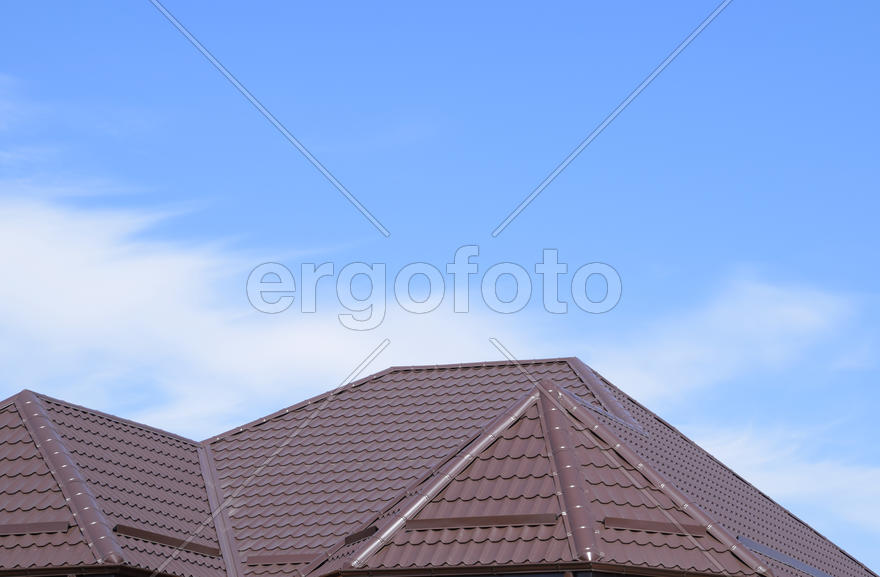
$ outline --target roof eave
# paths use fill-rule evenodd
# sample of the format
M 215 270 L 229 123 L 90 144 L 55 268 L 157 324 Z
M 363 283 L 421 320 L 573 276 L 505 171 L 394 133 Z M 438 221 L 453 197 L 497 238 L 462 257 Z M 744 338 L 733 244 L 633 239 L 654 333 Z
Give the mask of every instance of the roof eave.
M 704 573 L 690 571 L 643 567 L 631 567 L 600 563 L 568 562 L 517 564 L 474 566 L 468 565 L 449 567 L 391 568 L 347 568 L 318 576 L 321 577 L 378 577 L 388 575 L 396 577 L 416 577 L 469 575 L 467 576 L 548 573 L 586 572 L 597 577 L 619 575 L 625 575 L 635 577 L 721 577 L 722 573 Z
M 61 576 L 68 577 L 72 575 L 117 575 L 125 577 L 174 577 L 172 574 L 158 573 L 153 570 L 134 567 L 122 564 L 91 564 L 89 565 L 69 565 L 44 567 L 0 569 L 0 577 L 48 577 Z

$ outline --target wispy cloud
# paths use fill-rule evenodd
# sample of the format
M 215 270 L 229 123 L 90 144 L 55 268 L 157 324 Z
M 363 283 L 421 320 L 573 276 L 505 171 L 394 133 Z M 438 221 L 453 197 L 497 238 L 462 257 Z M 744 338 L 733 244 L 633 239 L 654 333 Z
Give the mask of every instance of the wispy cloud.
M 381 328 L 366 333 L 346 330 L 337 322 L 336 313 L 264 315 L 249 308 L 243 294 L 252 260 L 215 247 L 145 240 L 145 232 L 166 216 L 160 213 L 87 210 L 51 203 L 0 199 L 0 263 L 5 273 L 0 288 L 0 362 L 4 366 L 5 393 L 25 387 L 123 413 L 186 434 L 206 436 L 265 412 L 331 387 L 386 335 L 393 343 L 370 370 L 376 370 L 389 364 L 473 360 L 495 356 L 486 339 L 488 334 L 504 335 L 514 350 L 536 350 L 514 333 L 479 315 L 395 315 L 391 310 Z M 229 297 L 231 285 L 241 287 L 234 298 Z
M 821 353 L 829 370 L 838 370 L 861 366 L 870 353 L 850 337 L 852 321 L 858 308 L 856 300 L 803 286 L 771 284 L 742 276 L 732 278 L 723 289 L 703 303 L 629 330 L 600 346 L 587 347 L 593 366 L 635 398 L 656 410 L 666 405 L 671 411 L 681 407 L 688 391 L 706 390 L 738 383 L 764 373 L 790 371 Z M 852 544 L 855 557 L 868 561 L 875 555 L 872 545 L 880 538 L 880 467 L 842 458 L 841 434 L 852 434 L 852 423 L 826 422 L 821 428 L 805 426 L 795 415 L 781 414 L 771 428 L 739 422 L 735 428 L 718 425 L 725 421 L 723 407 L 700 407 L 699 422 L 689 424 L 687 432 L 696 442 L 750 482 L 835 541 Z M 764 401 L 778 400 L 770 391 Z
M 813 347 L 834 337 L 850 316 L 855 305 L 845 297 L 801 286 L 776 285 L 747 278 L 735 278 L 708 301 L 628 331 L 599 345 L 585 346 L 599 371 L 623 386 L 629 394 L 649 404 L 692 389 L 717 385 L 756 371 L 781 369 L 804 357 Z
M 695 441 L 751 483 L 796 513 L 831 539 L 843 543 L 869 542 L 873 539 L 858 538 L 866 531 L 871 534 L 875 543 L 880 540 L 880 526 L 876 523 L 880 515 L 880 467 L 867 464 L 860 464 L 808 450 L 817 445 L 817 441 L 833 433 L 829 428 L 789 427 L 782 428 L 747 428 L 734 431 L 720 431 L 716 428 L 703 428 L 691 432 Z M 868 560 L 869 555 L 875 556 L 873 550 L 853 551 L 857 558 Z

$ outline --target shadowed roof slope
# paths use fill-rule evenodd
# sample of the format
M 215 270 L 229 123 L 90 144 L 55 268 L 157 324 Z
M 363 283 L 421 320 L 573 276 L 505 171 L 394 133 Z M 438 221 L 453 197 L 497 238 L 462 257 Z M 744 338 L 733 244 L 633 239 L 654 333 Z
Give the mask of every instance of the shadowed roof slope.
M 139 569 L 190 577 L 330 577 L 334 575 L 593 571 L 662 577 L 674 575 L 809 577 L 866 577 L 877 576 L 699 448 L 684 436 L 575 358 L 391 368 L 200 443 L 25 391 L 0 406 L 0 574 L 41 567 L 73 568 L 66 573 L 124 572 Z

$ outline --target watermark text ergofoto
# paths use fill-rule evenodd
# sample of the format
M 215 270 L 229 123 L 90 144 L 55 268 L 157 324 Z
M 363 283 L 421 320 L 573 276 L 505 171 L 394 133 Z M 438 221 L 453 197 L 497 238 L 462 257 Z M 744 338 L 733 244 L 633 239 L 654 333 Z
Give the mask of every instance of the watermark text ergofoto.
M 411 262 L 390 275 L 386 263 L 351 262 L 339 267 L 333 262 L 299 264 L 298 278 L 288 266 L 275 262 L 262 263 L 253 269 L 247 279 L 247 298 L 254 309 L 267 314 L 278 314 L 292 309 L 304 313 L 316 313 L 319 305 L 319 285 L 325 294 L 330 293 L 331 283 L 335 285 L 335 303 L 341 309 L 337 316 L 342 325 L 353 330 L 371 330 L 382 324 L 390 302 L 408 313 L 425 314 L 435 310 L 449 298 L 455 313 L 469 313 L 472 305 L 472 279 L 480 281 L 477 300 L 487 309 L 504 315 L 520 312 L 531 302 L 539 299 L 545 311 L 554 314 L 568 313 L 572 303 L 577 310 L 593 314 L 607 313 L 617 305 L 622 295 L 622 283 L 619 273 L 607 263 L 596 262 L 574 265 L 560 261 L 557 249 L 543 249 L 540 261 L 525 266 L 514 262 L 500 262 L 489 265 L 478 263 L 479 245 L 463 245 L 456 250 L 451 262 L 445 264 L 445 276 L 438 267 L 426 262 Z M 291 309 L 298 300 L 300 306 Z

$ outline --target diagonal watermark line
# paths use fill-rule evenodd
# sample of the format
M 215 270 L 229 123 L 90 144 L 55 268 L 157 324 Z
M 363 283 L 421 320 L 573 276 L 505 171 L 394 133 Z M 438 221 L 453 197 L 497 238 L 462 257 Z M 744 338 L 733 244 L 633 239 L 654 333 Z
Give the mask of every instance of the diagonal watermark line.
M 539 382 L 513 355 L 498 339 L 490 336 L 489 341 L 511 362 L 536 386 Z M 623 472 L 632 483 L 656 506 L 662 509 L 654 496 L 647 492 L 645 488 L 640 486 L 629 472 L 624 469 Z M 603 454 L 609 459 L 614 466 L 621 467 L 619 460 L 614 454 L 616 451 L 610 447 L 602 450 Z M 720 567 L 719 563 L 715 559 L 711 557 L 707 549 L 697 542 L 695 538 L 689 535 L 691 541 L 711 562 Z M 687 532 L 679 521 L 666 511 L 662 511 L 669 521 L 686 534 Z
M 492 231 L 491 237 L 497 237 L 506 227 L 572 163 L 581 153 L 588 146 L 612 123 L 623 110 L 627 108 L 656 77 L 660 75 L 691 42 L 730 4 L 733 0 L 723 0 L 652 72 L 597 126 L 593 130 L 527 197 Z
M 538 379 L 533 376 L 514 356 L 498 339 L 494 337 L 489 338 L 490 343 L 510 361 L 515 364 L 518 369 L 534 384 L 538 384 Z
M 174 548 L 162 564 L 148 576 L 154 577 L 163 572 L 168 565 L 179 556 L 181 550 L 185 547 L 210 524 L 213 524 L 217 516 L 227 509 L 248 485 L 294 440 L 301 430 L 305 428 L 336 395 L 346 389 L 391 343 L 390 339 L 385 338 L 345 377 L 337 387 L 332 390 L 284 440 L 260 465 L 256 467 L 246 479 L 207 517 L 200 524 L 181 544 Z
M 290 131 L 194 36 L 183 25 L 174 15 L 169 12 L 159 0 L 148 0 L 222 75 L 223 75 L 305 158 L 386 238 L 390 236 L 390 232 Z

